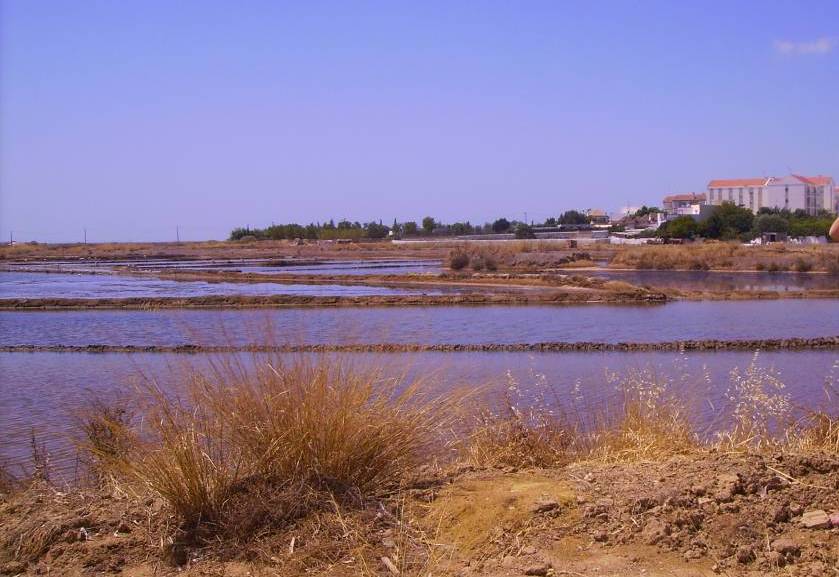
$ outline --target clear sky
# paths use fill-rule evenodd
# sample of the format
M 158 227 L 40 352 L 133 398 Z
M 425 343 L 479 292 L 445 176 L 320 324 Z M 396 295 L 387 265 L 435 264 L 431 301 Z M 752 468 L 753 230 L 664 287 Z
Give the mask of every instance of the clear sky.
M 479 223 L 502 216 L 540 220 L 571 208 L 616 209 L 623 205 L 658 204 L 666 193 L 703 191 L 708 179 L 801 173 L 839 175 L 839 2 L 523 1 L 324 2 L 96 1 L 0 0 L 0 238 L 47 241 L 81 240 L 85 226 L 89 241 L 173 239 L 179 224 L 182 239 L 224 238 L 233 226 L 348 218 L 352 220 L 418 220 L 425 216 Z

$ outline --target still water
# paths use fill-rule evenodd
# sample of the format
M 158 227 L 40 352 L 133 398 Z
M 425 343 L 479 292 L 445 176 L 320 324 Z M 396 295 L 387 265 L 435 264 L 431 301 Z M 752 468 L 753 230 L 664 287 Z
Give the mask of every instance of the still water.
M 475 344 L 491 343 L 582 342 L 653 342 L 696 339 L 768 339 L 839 335 L 839 307 L 835 300 L 757 300 L 753 301 L 685 301 L 643 306 L 614 305 L 374 307 L 250 310 L 168 310 L 26 311 L 0 313 L 0 345 L 82 345 L 97 344 L 149 346 L 279 344 L 417 343 L 423 344 L 452 343 Z
M 755 358 L 751 352 L 654 353 L 585 353 L 474 353 L 356 354 L 339 356 L 345 362 L 362 367 L 381 367 L 384 375 L 403 375 L 409 381 L 419 375 L 428 380 L 425 386 L 439 390 L 458 388 L 480 388 L 475 405 L 482 399 L 491 404 L 505 392 L 523 407 L 540 402 L 558 410 L 587 412 L 605 410 L 619 402 L 619 379 L 634 371 L 647 371 L 647 378 L 666 384 L 687 403 L 699 429 L 708 433 L 720 427 L 730 410 L 724 396 L 730 385 L 730 373 L 736 366 L 744 370 Z M 206 367 L 209 360 L 223 358 L 217 355 L 49 353 L 0 353 L 0 459 L 17 471 L 28 462 L 32 435 L 46 445 L 56 472 L 70 480 L 77 457 L 73 443 L 76 415 L 93 399 L 112 400 L 131 396 L 137 385 L 152 379 L 164 390 L 178 393 L 186 370 Z M 835 351 L 761 352 L 756 365 L 781 377 L 794 404 L 814 408 L 826 403 L 825 386 L 839 379 L 839 354 Z M 245 363 L 267 359 L 266 355 L 238 355 Z
M 147 276 L 135 276 L 111 274 L 14 272 L 0 272 L 0 299 L 45 298 L 73 298 L 86 299 L 109 298 L 128 298 L 227 296 L 237 295 L 248 296 L 293 295 L 318 296 L 362 296 L 428 294 L 441 294 L 441 291 L 408 289 L 354 285 L 320 285 L 264 283 L 245 283 L 165 280 Z

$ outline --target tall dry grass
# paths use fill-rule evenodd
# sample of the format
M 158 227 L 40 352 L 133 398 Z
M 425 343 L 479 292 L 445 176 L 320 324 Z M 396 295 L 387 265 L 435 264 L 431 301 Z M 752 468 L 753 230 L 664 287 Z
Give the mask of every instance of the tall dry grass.
M 246 520 L 250 530 L 258 529 L 249 520 L 253 510 L 266 512 L 265 522 L 285 523 L 331 502 L 353 503 L 394 493 L 419 467 L 436 456 L 456 412 L 460 395 L 429 396 L 422 388 L 422 383 L 383 378 L 378 371 L 361 371 L 336 361 L 257 361 L 252 365 L 228 358 L 214 362 L 208 370 L 192 372 L 182 402 L 149 385 L 141 408 L 143 428 L 132 433 L 135 444 L 125 455 L 114 458 L 110 444 L 93 452 L 112 473 L 134 481 L 165 499 L 191 533 L 200 529 L 240 533 Z M 271 504 L 270 511 L 265 511 L 265 500 Z
M 674 359 L 673 373 L 658 370 L 650 366 L 639 368 L 630 368 L 621 373 L 607 372 L 606 379 L 617 393 L 617 407 L 596 415 L 591 435 L 589 458 L 610 461 L 640 461 L 662 459 L 678 454 L 686 454 L 699 448 L 701 441 L 690 415 L 690 400 L 687 396 L 689 392 L 708 382 L 710 378 L 704 367 L 699 374 L 694 374 L 689 370 L 686 356 L 682 353 Z
M 734 242 L 706 242 L 683 245 L 652 245 L 632 247 L 625 247 L 617 251 L 610 262 L 610 266 L 646 270 L 706 270 L 713 269 L 787 271 L 807 272 L 814 271 L 825 271 L 839 274 L 839 247 L 832 245 L 800 246 L 782 244 L 763 246 L 747 246 Z
M 545 400 L 544 394 L 547 388 L 544 375 L 530 372 L 540 390 L 537 394 L 536 402 L 524 405 L 521 401 L 521 388 L 519 383 L 508 370 L 506 387 L 498 402 L 493 406 L 481 406 L 467 425 L 465 439 L 461 446 L 461 458 L 470 465 L 482 468 L 491 467 L 531 467 L 546 468 L 560 466 L 571 461 L 578 448 L 579 434 L 572 420 L 568 419 Z

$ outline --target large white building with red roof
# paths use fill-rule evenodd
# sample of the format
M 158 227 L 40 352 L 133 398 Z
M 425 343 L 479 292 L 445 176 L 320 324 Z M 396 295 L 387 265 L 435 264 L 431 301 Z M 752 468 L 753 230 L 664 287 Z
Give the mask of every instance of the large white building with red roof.
M 751 178 L 741 179 L 723 179 L 711 180 L 708 185 L 708 204 L 718 205 L 728 201 L 756 212 L 763 207 L 770 208 L 787 209 L 791 211 L 803 210 L 812 215 L 822 210 L 837 212 L 837 187 L 832 177 L 820 175 L 811 177 L 792 174 L 784 177 Z

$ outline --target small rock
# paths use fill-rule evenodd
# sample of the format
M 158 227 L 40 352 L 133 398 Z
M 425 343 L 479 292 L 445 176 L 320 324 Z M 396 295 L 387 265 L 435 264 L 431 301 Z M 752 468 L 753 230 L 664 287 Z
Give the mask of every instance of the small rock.
M 582 478 L 587 482 L 594 482 L 595 478 L 594 474 L 592 473 L 588 473 Z
M 534 503 L 531 512 L 535 514 L 539 514 L 555 510 L 560 506 L 557 500 L 551 499 L 540 499 Z
M 502 559 L 501 563 L 502 567 L 507 568 L 511 568 L 515 566 L 516 562 L 515 558 L 511 555 L 507 555 Z
M 771 544 L 771 549 L 783 555 L 794 555 L 799 553 L 800 549 L 799 545 L 789 538 L 783 537 L 774 540 Z
M 655 545 L 665 537 L 671 534 L 671 526 L 660 519 L 653 518 L 646 523 L 642 531 L 642 535 L 645 541 L 649 545 Z
M 605 530 L 598 530 L 594 532 L 593 537 L 594 541 L 599 542 L 604 542 L 608 541 L 609 535 Z
M 546 563 L 539 563 L 541 564 L 531 566 L 525 569 L 524 575 L 531 576 L 543 577 L 547 576 L 550 569 L 551 569 L 551 565 Z
M 527 546 L 522 549 L 522 553 L 525 555 L 532 555 L 536 553 L 536 547 L 532 546 Z
M 79 541 L 86 541 L 90 539 L 90 536 L 87 530 L 83 527 L 81 527 L 78 532 L 78 537 L 77 537 Z
M 776 551 L 771 551 L 766 555 L 766 559 L 771 567 L 783 567 L 786 563 L 785 557 L 780 553 Z
M 831 519 L 824 510 L 812 510 L 810 511 L 805 511 L 802 516 L 801 523 L 805 528 L 812 529 L 823 529 L 828 528 L 831 524 Z
M 735 555 L 737 562 L 743 564 L 747 564 L 755 560 L 755 554 L 752 548 L 745 546 L 741 546 L 743 547 L 738 548 Z
M 830 522 L 833 527 L 838 528 L 839 528 L 839 512 L 834 512 L 829 515 Z
M 788 521 L 790 517 L 790 511 L 788 505 L 781 505 L 776 508 L 773 514 L 773 522 L 780 523 Z
M 395 542 L 391 539 L 387 537 L 381 540 L 381 542 L 384 547 L 389 548 L 395 548 Z

